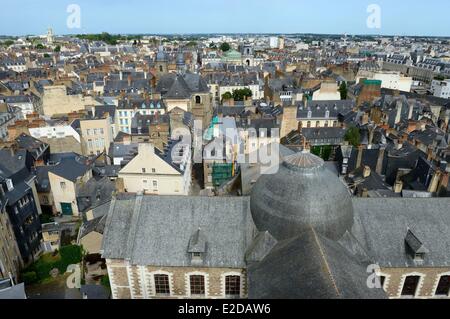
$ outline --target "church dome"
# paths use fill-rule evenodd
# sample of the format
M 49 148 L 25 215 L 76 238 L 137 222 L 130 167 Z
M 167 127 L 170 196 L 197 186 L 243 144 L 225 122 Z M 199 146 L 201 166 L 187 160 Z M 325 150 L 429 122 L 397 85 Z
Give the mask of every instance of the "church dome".
M 164 48 L 161 46 L 160 46 L 157 53 L 156 58 L 156 62 L 167 62 L 167 56 L 165 52 L 164 53 Z
M 184 54 L 183 53 L 179 53 L 177 56 L 176 65 L 180 66 L 184 66 L 185 64 Z
M 304 152 L 285 157 L 276 174 L 270 175 L 262 175 L 254 185 L 251 196 L 251 210 L 254 222 L 259 231 L 267 231 L 278 240 L 283 240 L 295 237 L 311 228 L 330 239 L 339 240 L 346 232 L 351 230 L 353 223 L 353 207 L 350 195 L 346 187 L 332 171 L 326 168 L 323 160 L 312 154 Z

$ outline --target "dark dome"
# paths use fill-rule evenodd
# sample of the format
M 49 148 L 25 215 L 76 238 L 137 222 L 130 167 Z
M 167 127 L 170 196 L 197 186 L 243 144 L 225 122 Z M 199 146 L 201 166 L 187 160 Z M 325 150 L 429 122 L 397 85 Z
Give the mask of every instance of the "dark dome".
M 184 66 L 185 64 L 184 54 L 183 53 L 179 53 L 177 56 L 176 64 L 179 66 Z
M 254 222 L 259 231 L 267 231 L 278 240 L 284 240 L 298 236 L 307 229 L 313 228 L 318 232 L 330 239 L 339 240 L 346 232 L 351 230 L 353 223 L 353 207 L 350 195 L 345 185 L 328 169 L 324 165 L 324 161 L 315 155 L 305 152 L 287 156 L 280 166 L 278 173 L 271 175 L 262 175 L 254 186 L 251 195 L 251 210 Z
M 156 56 L 156 62 L 166 62 L 168 60 L 167 57 L 166 53 L 164 52 L 164 48 L 161 46 L 160 46 Z

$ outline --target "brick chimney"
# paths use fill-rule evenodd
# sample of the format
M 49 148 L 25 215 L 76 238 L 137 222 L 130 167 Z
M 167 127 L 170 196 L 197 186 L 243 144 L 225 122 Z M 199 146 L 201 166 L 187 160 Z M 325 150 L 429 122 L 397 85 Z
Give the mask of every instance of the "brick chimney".
M 132 83 L 132 78 L 131 74 L 127 76 L 129 77 L 127 78 L 128 82 L 128 87 L 131 87 Z

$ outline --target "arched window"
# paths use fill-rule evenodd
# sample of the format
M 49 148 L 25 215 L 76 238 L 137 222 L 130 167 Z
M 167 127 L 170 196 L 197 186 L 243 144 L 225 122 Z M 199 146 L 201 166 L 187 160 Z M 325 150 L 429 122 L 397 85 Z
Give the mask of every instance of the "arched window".
M 163 72 L 163 67 L 161 64 L 159 67 L 160 72 Z
M 414 276 L 407 276 L 404 281 L 402 289 L 401 296 L 408 296 L 415 297 L 418 291 L 419 284 L 421 279 L 421 276 L 417 276 L 413 275 Z
M 195 103 L 197 104 L 201 104 L 201 97 L 200 96 L 196 96 L 195 99 Z
M 325 121 L 324 126 L 324 127 L 328 127 L 329 125 L 328 121 Z
M 194 296 L 204 296 L 205 294 L 205 277 L 202 275 L 191 275 L 189 276 L 190 284 L 190 294 Z
M 307 128 L 310 128 L 311 126 L 311 121 L 308 121 L 307 124 Z
M 251 62 L 251 61 L 247 59 L 246 62 L 247 66 L 250 66 Z
M 232 297 L 237 298 L 235 297 L 240 297 L 241 291 L 241 277 L 237 275 L 230 275 L 225 277 L 225 293 L 226 297 Z
M 316 127 L 320 127 L 320 121 L 316 121 Z
M 313 111 L 309 110 L 307 115 L 309 119 L 310 118 L 312 117 L 312 112 Z
M 170 293 L 169 276 L 165 274 L 155 274 L 154 277 L 155 292 L 157 296 L 166 296 L 170 295 Z
M 447 296 L 447 298 L 450 294 L 450 275 L 445 275 L 440 277 L 438 285 L 436 289 L 435 294 L 437 296 Z

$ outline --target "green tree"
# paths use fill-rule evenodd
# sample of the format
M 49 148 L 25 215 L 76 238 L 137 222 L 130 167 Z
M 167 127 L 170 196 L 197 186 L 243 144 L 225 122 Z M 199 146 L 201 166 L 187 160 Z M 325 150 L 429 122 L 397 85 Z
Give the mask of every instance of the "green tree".
M 243 88 L 245 89 L 241 89 L 233 90 L 233 97 L 235 101 L 243 101 L 247 98 L 253 97 L 252 96 L 252 91 L 248 88 Z
M 233 98 L 233 95 L 229 92 L 224 92 L 226 93 L 222 94 L 222 100 L 228 100 Z
M 30 285 L 28 284 L 33 284 L 39 281 L 38 277 L 37 276 L 36 272 L 32 271 L 28 272 L 26 272 L 22 274 L 22 280 L 23 280 L 25 284 Z
M 39 50 L 41 50 L 45 48 L 40 42 L 39 44 L 37 44 L 35 48 Z
M 48 53 L 44 53 L 44 58 L 50 58 L 50 55 Z
M 360 144 L 360 132 L 358 128 L 353 126 L 349 128 L 345 135 L 345 140 L 355 147 L 358 147 Z
M 209 46 L 209 48 L 213 49 L 217 49 L 217 45 L 213 42 L 211 42 Z
M 3 42 L 3 46 L 4 44 L 7 48 L 8 47 L 14 44 L 14 41 L 12 40 L 7 40 Z
M 220 45 L 220 49 L 222 52 L 226 52 L 231 50 L 231 47 L 229 43 L 225 42 Z
M 341 100 L 346 100 L 348 95 L 348 90 L 346 82 L 344 82 L 340 85 L 339 90 L 341 96 Z
M 54 52 L 59 53 L 61 50 L 61 46 L 57 45 L 54 50 Z

